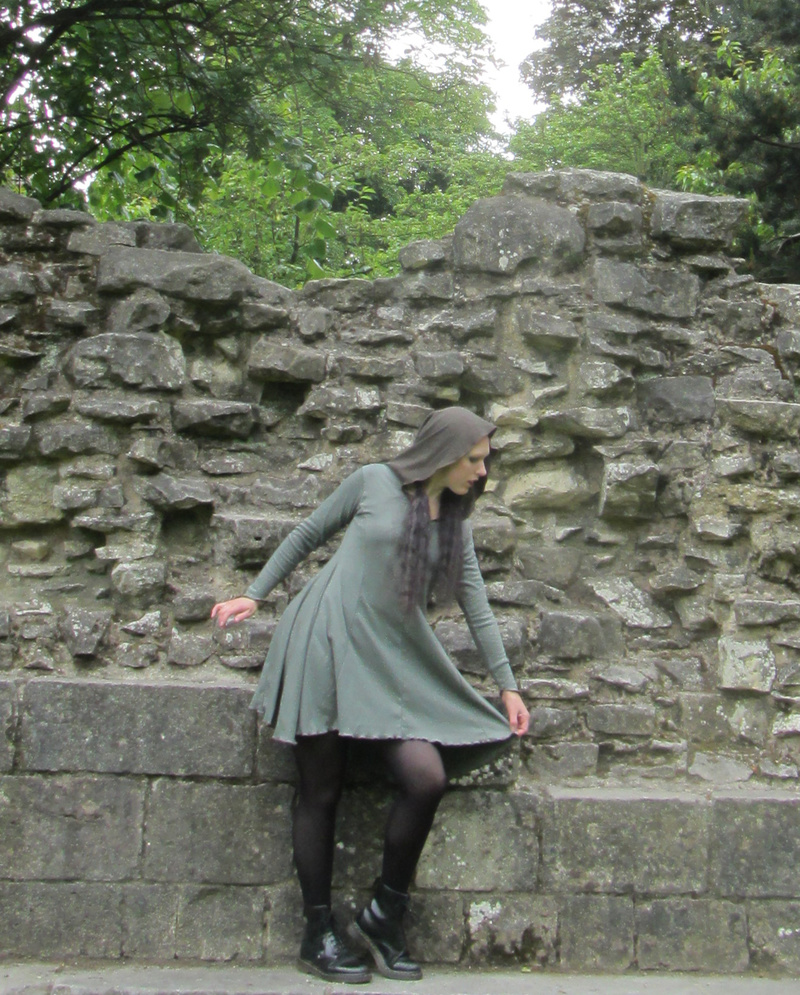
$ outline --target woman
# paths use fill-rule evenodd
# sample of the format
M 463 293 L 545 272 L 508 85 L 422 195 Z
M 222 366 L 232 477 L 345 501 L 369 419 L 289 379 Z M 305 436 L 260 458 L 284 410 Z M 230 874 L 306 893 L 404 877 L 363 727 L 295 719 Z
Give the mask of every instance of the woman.
M 403 923 L 409 887 L 451 769 L 477 767 L 513 734 L 522 736 L 528 729 L 528 713 L 519 695 L 485 591 L 467 518 L 484 487 L 493 425 L 463 408 L 452 407 L 429 414 L 410 448 L 388 463 L 362 466 L 283 541 L 244 596 L 214 605 L 212 616 L 220 626 L 249 618 L 266 595 L 315 549 L 347 525 L 339 550 L 288 606 L 274 634 L 252 705 L 274 729 L 274 739 L 293 743 L 300 776 L 293 818 L 293 847 L 307 922 L 299 957 L 301 968 L 329 980 L 354 983 L 371 980 L 367 967 L 349 947 L 330 914 L 336 807 L 342 790 L 348 741 L 367 741 L 380 752 L 399 790 L 387 821 L 381 874 L 372 900 L 357 916 L 353 932 L 369 949 L 381 974 L 389 978 L 419 979 L 422 972 L 407 951 Z M 506 718 L 468 684 L 442 648 L 424 614 L 430 592 L 442 603 L 457 597 L 483 657 L 501 692 Z

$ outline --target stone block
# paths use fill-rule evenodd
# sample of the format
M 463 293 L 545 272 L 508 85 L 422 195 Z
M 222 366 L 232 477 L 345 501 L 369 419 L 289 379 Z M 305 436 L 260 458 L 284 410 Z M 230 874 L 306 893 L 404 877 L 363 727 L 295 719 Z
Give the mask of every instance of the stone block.
M 252 771 L 256 715 L 249 709 L 250 693 L 249 689 L 195 684 L 62 680 L 31 681 L 24 688 L 21 718 L 19 765 L 22 770 L 88 770 L 100 772 L 162 774 L 178 776 L 247 777 Z
M 698 250 L 720 249 L 729 248 L 737 229 L 745 222 L 749 209 L 749 203 L 745 198 L 714 197 L 693 193 L 670 191 L 654 191 L 656 195 L 651 222 L 651 231 L 654 238 L 665 239 L 680 247 Z
M 248 372 L 254 378 L 261 381 L 290 382 L 296 383 L 319 382 L 325 378 L 326 368 L 326 355 L 316 350 L 289 346 L 262 336 L 253 346 L 248 361 Z
M 476 790 L 449 793 L 441 805 L 417 872 L 416 881 L 419 888 L 441 888 L 472 891 L 528 891 L 536 888 L 539 851 L 537 832 L 538 797 L 534 795 L 515 792 L 505 794 L 489 791 Z
M 143 868 L 144 878 L 151 881 L 214 884 L 265 885 L 286 879 L 292 873 L 290 811 L 293 789 L 286 785 L 248 786 L 159 780 L 153 784 L 149 796 Z
M 779 972 L 800 977 L 800 901 L 750 901 L 747 906 L 750 948 L 753 966 L 760 971 Z
M 262 887 L 236 887 L 203 886 L 182 889 L 176 924 L 175 937 L 177 958 L 207 961 L 253 961 L 262 959 L 264 943 L 264 917 L 265 893 Z
M 516 512 L 540 511 L 553 509 L 570 511 L 578 508 L 587 503 L 596 492 L 591 483 L 576 470 L 570 467 L 547 462 L 529 472 L 517 474 L 506 482 L 504 492 L 504 500 L 509 507 Z
M 357 780 L 359 786 L 350 786 L 344 794 L 337 814 L 336 837 L 337 841 L 334 863 L 334 883 L 337 888 L 353 889 L 369 884 L 378 874 L 380 867 L 385 824 L 392 797 L 385 784 L 381 787 L 362 787 L 365 778 L 382 782 L 383 776 L 373 769 L 370 775 L 368 764 L 361 769 L 358 764 L 350 764 L 349 776 Z
M 745 432 L 772 439 L 796 439 L 800 433 L 800 404 L 781 401 L 718 398 L 716 405 L 722 420 Z
M 77 882 L 0 882 L 0 956 L 37 959 L 86 957 L 108 959 L 120 957 L 122 944 L 121 892 L 118 886 Z
M 558 782 L 565 778 L 593 775 L 596 771 L 599 757 L 599 746 L 594 743 L 565 742 L 534 747 L 526 766 L 536 776 L 544 780 Z
M 110 384 L 120 384 L 137 389 L 167 391 L 177 391 L 186 384 L 186 367 L 183 352 L 178 341 L 162 333 L 139 332 L 135 333 L 104 333 L 81 340 L 70 350 L 65 363 L 66 372 L 77 386 L 85 388 L 106 387 Z
M 112 246 L 101 256 L 97 279 L 97 292 L 118 294 L 129 293 L 141 287 L 153 289 L 181 298 L 210 303 L 235 303 L 242 299 L 247 292 L 251 275 L 245 266 L 236 260 L 221 255 L 158 249 L 132 248 Z
M 727 741 L 730 737 L 730 726 L 725 714 L 723 701 L 716 695 L 685 692 L 678 695 L 678 723 L 681 733 L 694 743 L 710 743 Z
M 286 743 L 274 741 L 271 732 L 265 725 L 260 725 L 258 731 L 258 741 L 256 757 L 256 776 L 259 781 L 287 782 L 294 783 L 297 778 L 297 770 L 292 746 Z
M 602 408 L 584 407 L 569 408 L 561 411 L 550 411 L 542 413 L 540 420 L 541 426 L 567 436 L 594 440 L 615 439 L 620 438 L 635 426 L 635 417 L 631 408 L 623 406 Z
M 515 964 L 541 968 L 555 963 L 558 932 L 558 909 L 554 898 L 528 895 L 498 895 L 493 897 L 483 896 L 466 902 L 467 936 L 469 946 L 468 961 L 480 965 L 504 965 Z
M 0 221 L 24 222 L 30 220 L 35 213 L 41 209 L 41 205 L 38 200 L 21 195 L 5 188 L 0 188 Z
M 197 435 L 224 438 L 248 438 L 255 423 L 255 419 L 252 405 L 245 402 L 218 400 L 188 400 L 175 402 L 173 406 L 173 424 L 176 431 L 191 433 Z
M 565 268 L 574 268 L 582 258 L 585 246 L 585 233 L 577 220 L 567 209 L 536 199 L 512 194 L 478 200 L 455 226 L 453 241 L 454 266 L 456 270 L 476 270 L 499 275 L 512 275 L 523 262 L 532 261 L 542 264 L 555 263 Z
M 634 940 L 634 906 L 631 896 L 595 895 L 566 895 L 559 912 L 560 964 L 565 970 L 593 972 L 599 971 L 620 972 L 628 970 L 635 961 Z
M 415 891 L 412 896 L 412 902 L 407 931 L 410 951 L 423 963 L 446 964 L 457 964 L 461 960 L 465 939 L 464 916 L 464 898 L 459 894 L 454 895 L 444 892 Z
M 749 967 L 746 914 L 742 906 L 723 901 L 670 898 L 638 903 L 635 912 L 635 925 L 637 937 L 637 960 L 640 970 L 701 971 L 711 973 L 740 973 Z
M 598 615 L 572 610 L 546 610 L 542 612 L 538 641 L 541 652 L 559 659 L 577 660 L 584 658 L 602 658 L 608 649 L 603 625 Z
M 0 864 L 4 876 L 14 879 L 114 881 L 137 875 L 138 870 L 144 808 L 144 785 L 132 781 L 82 777 L 7 776 L 0 779 Z
M 174 885 L 132 883 L 124 885 L 121 893 L 123 932 L 121 956 L 146 960 L 173 960 L 176 956 L 176 932 L 179 910 L 184 889 L 180 886 Z
M 646 459 L 635 457 L 605 462 L 599 501 L 599 515 L 604 518 L 623 518 L 627 519 L 652 517 L 656 504 L 659 470 L 655 464 Z
M 0 772 L 6 772 L 11 770 L 14 762 L 17 702 L 17 693 L 15 684 L 9 681 L 0 681 Z
M 676 318 L 693 318 L 699 301 L 700 281 L 696 274 L 670 268 L 622 262 L 600 258 L 594 263 L 594 280 L 597 299 L 607 304 L 620 305 L 653 317 Z
M 718 677 L 718 687 L 728 690 L 751 691 L 766 693 L 770 691 L 777 675 L 777 667 L 775 657 L 768 639 L 746 640 L 726 635 L 719 638 L 718 645 L 719 662 Z
M 713 799 L 710 821 L 711 856 L 710 875 L 713 892 L 722 896 L 764 898 L 793 898 L 800 894 L 800 799 L 795 792 L 748 792 L 717 794 Z
M 605 704 L 589 706 L 586 710 L 586 721 L 588 729 L 605 735 L 645 737 L 654 735 L 656 730 L 655 717 L 655 708 L 651 705 Z
M 547 789 L 551 804 L 544 807 L 543 857 L 545 882 L 560 890 L 620 893 L 631 891 L 638 894 L 663 895 L 704 892 L 707 885 L 708 817 L 707 806 L 702 795 L 621 789 L 573 789 L 552 787 Z

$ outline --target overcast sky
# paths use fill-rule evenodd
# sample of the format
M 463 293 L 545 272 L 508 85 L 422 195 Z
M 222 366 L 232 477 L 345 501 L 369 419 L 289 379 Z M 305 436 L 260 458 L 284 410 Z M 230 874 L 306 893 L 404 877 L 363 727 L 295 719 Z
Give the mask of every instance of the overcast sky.
M 497 55 L 506 64 L 505 68 L 493 71 L 486 81 L 496 93 L 498 110 L 492 121 L 500 130 L 505 130 L 504 120 L 518 117 L 531 118 L 536 110 L 531 92 L 519 79 L 519 64 L 533 49 L 535 27 L 546 19 L 550 11 L 550 0 L 481 0 L 490 18 L 486 31 L 493 39 Z

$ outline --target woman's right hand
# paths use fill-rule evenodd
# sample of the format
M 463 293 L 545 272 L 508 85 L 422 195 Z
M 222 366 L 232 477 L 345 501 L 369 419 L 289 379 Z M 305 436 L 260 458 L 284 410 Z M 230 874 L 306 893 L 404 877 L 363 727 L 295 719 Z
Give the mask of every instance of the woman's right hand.
M 216 620 L 218 626 L 225 627 L 226 625 L 243 621 L 252 616 L 257 609 L 258 603 L 253 599 L 243 596 L 215 604 L 211 611 L 211 618 Z

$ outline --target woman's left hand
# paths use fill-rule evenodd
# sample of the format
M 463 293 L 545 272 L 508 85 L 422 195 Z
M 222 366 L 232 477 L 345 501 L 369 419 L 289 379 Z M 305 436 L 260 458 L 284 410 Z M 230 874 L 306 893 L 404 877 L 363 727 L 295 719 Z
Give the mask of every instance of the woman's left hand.
M 501 693 L 501 698 L 508 714 L 509 722 L 512 733 L 518 736 L 523 736 L 528 731 L 529 723 L 529 713 L 521 697 L 518 692 L 510 690 L 506 690 Z

